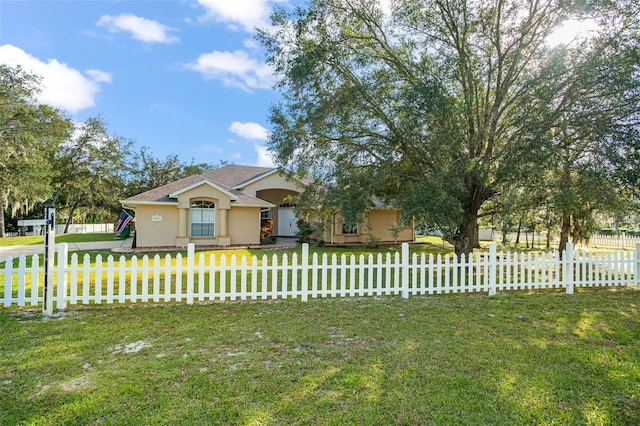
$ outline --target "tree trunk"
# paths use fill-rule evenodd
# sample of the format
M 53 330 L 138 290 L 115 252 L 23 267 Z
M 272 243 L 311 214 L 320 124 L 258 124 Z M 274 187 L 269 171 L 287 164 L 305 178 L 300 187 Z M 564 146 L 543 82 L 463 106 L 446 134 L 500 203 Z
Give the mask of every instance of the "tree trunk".
M 477 220 L 477 216 L 467 213 L 463 221 L 460 225 L 453 239 L 455 254 L 459 256 L 464 254 L 467 259 L 473 250 L 473 237 Z
M 531 244 L 530 248 L 534 249 L 535 247 L 535 241 L 536 233 L 535 226 L 532 230 L 531 240 Z
M 502 244 L 505 245 L 508 243 L 508 235 L 509 229 L 507 225 L 506 226 L 506 221 L 503 221 L 502 226 Z
M 483 201 L 483 189 L 478 186 L 472 186 L 469 191 L 471 195 L 464 207 L 464 211 L 462 220 L 451 242 L 454 244 L 455 254 L 459 256 L 463 254 L 467 257 L 472 253 L 474 247 L 478 242 L 478 213 Z
M 73 215 L 75 211 L 79 205 L 81 201 L 77 200 L 71 207 L 69 213 L 68 220 L 67 220 L 63 234 L 67 234 L 69 229 L 70 224 L 72 221 Z
M 479 224 L 478 226 L 477 221 L 476 219 L 476 224 L 475 226 L 474 233 L 472 241 L 472 247 L 475 248 L 481 248 L 479 240 Z
M 518 245 L 520 241 L 520 237 L 522 225 L 522 218 L 519 218 L 516 238 L 514 243 L 516 246 Z
M 4 238 L 6 237 L 5 226 L 5 217 L 4 219 L 5 209 L 4 198 L 0 193 L 0 238 Z
M 562 217 L 562 221 L 560 239 L 558 250 L 562 257 L 562 252 L 566 249 L 566 245 L 569 239 L 570 230 L 571 226 L 571 216 L 568 212 L 563 212 Z

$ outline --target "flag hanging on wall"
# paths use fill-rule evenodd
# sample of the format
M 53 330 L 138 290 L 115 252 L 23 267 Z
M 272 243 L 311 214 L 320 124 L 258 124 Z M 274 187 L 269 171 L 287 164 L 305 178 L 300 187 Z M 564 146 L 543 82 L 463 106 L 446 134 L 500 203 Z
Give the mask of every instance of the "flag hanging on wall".
M 122 210 L 122 212 L 118 221 L 115 228 L 116 233 L 121 233 L 125 230 L 126 226 L 130 223 L 133 218 L 133 216 L 132 216 L 124 210 Z

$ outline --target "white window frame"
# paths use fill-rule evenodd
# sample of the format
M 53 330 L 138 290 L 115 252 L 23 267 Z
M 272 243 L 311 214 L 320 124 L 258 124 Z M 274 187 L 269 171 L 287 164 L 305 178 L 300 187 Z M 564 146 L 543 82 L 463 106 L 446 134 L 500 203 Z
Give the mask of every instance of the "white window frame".
M 191 200 L 189 216 L 190 220 L 190 236 L 194 238 L 211 238 L 216 236 L 215 221 L 216 223 L 216 210 L 214 202 L 206 200 Z M 211 234 L 205 234 L 203 225 L 211 225 Z M 200 232 L 194 232 L 194 225 L 200 225 Z

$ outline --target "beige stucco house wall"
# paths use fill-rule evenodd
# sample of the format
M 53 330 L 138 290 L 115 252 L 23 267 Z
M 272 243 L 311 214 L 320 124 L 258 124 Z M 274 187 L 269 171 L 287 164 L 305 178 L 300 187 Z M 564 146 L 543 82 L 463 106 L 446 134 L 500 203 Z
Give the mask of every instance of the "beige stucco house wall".
M 274 168 L 229 165 L 198 175 L 191 176 L 142 193 L 121 201 L 124 208 L 134 211 L 136 232 L 136 244 L 138 248 L 158 248 L 185 247 L 190 243 L 200 246 L 254 245 L 260 243 L 260 228 L 268 223 L 272 223 L 274 236 L 294 236 L 298 229 L 294 209 L 295 197 L 304 190 L 304 184 L 298 180 L 288 178 Z M 341 215 L 336 214 L 332 223 L 328 224 L 323 236 L 326 243 L 343 244 L 369 242 L 372 237 L 379 242 L 392 242 L 396 240 L 388 228 L 398 223 L 400 211 L 379 204 L 368 213 L 365 223 L 359 225 L 355 234 L 343 234 Z M 208 221 L 205 226 L 193 228 L 191 221 L 204 207 Z M 402 231 L 398 237 L 397 242 L 414 240 L 411 227 Z M 206 229 L 207 237 L 197 236 L 197 229 Z
M 138 246 L 147 247 L 171 247 L 176 246 L 176 240 L 178 225 L 178 215 L 175 205 L 139 204 L 135 210 L 135 224 L 137 243 Z
M 365 221 L 357 226 L 355 234 L 347 234 L 343 233 L 342 216 L 338 213 L 333 216 L 333 221 L 326 226 L 324 233 L 325 242 L 329 244 L 356 244 L 374 242 L 388 243 L 391 242 L 405 242 L 414 241 L 413 226 L 404 227 L 399 233 L 396 239 L 390 229 L 393 226 L 399 226 L 401 213 L 399 209 L 377 208 L 369 211 L 366 216 Z

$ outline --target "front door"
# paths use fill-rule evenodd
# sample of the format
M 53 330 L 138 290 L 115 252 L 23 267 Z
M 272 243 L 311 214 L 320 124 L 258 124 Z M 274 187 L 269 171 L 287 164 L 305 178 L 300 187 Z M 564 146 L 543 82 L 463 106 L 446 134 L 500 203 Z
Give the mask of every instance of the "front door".
M 298 230 L 297 221 L 293 208 L 282 208 L 282 207 L 278 209 L 278 225 L 277 232 L 278 236 L 289 237 L 293 237 Z

